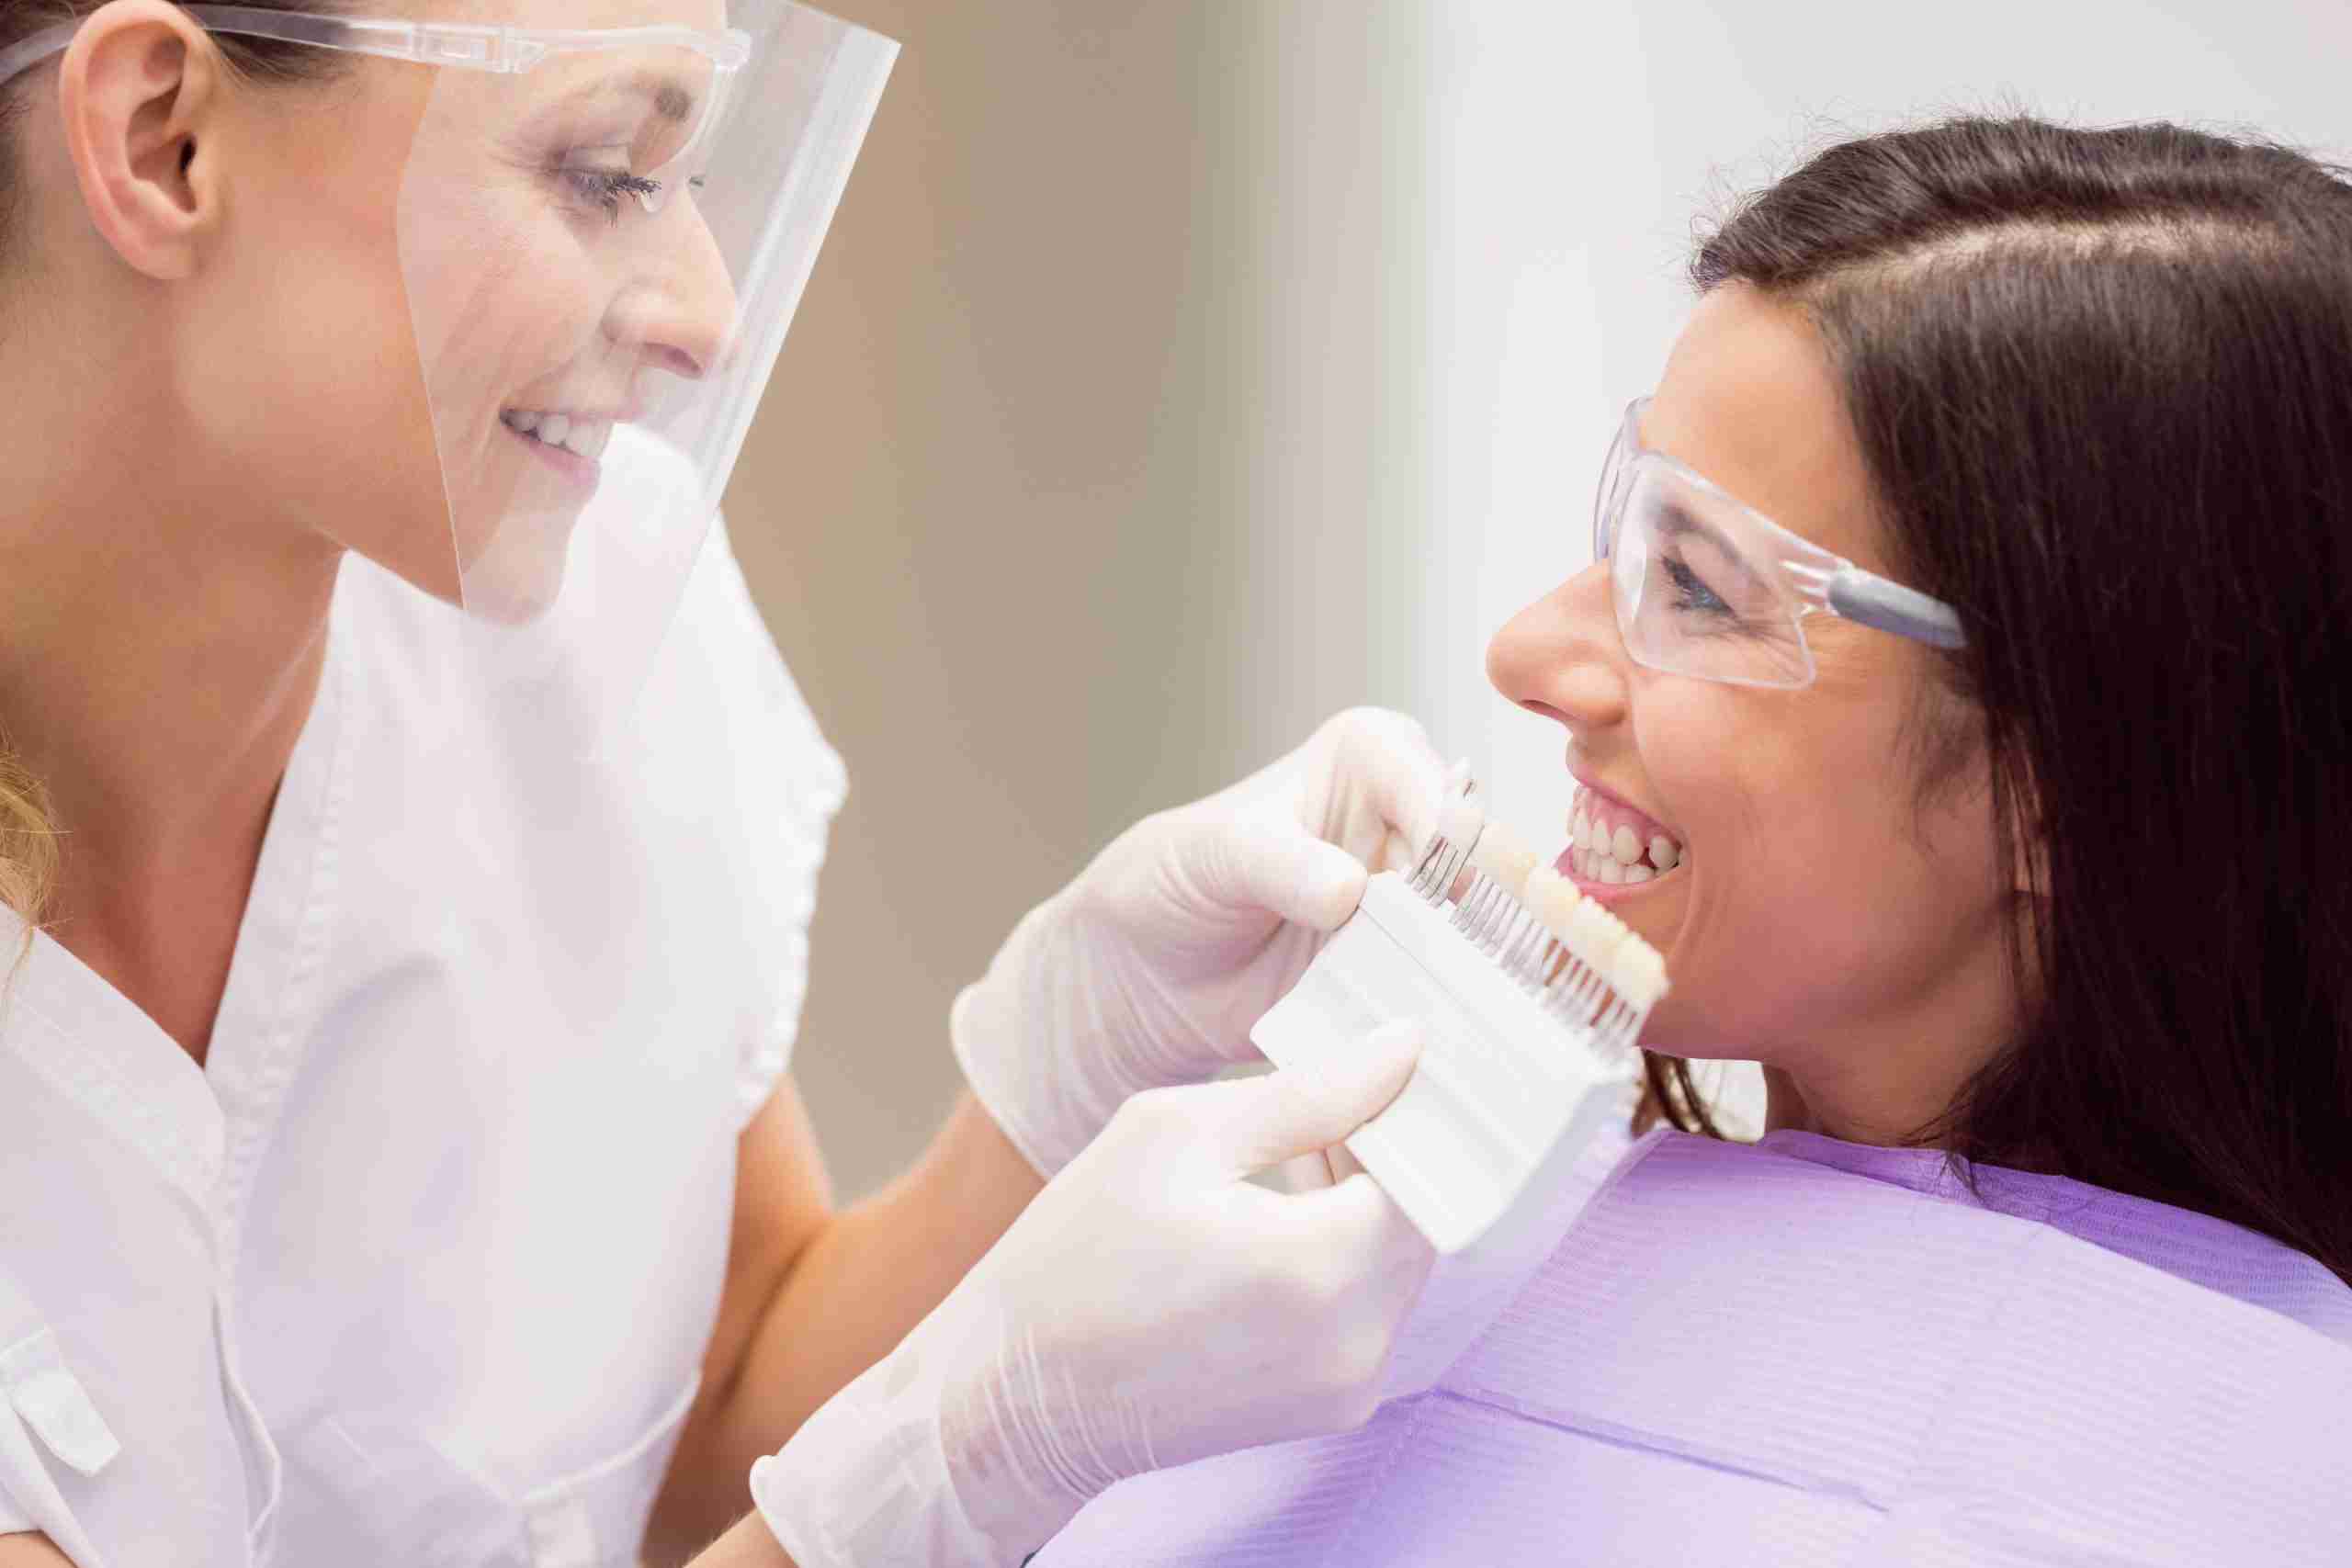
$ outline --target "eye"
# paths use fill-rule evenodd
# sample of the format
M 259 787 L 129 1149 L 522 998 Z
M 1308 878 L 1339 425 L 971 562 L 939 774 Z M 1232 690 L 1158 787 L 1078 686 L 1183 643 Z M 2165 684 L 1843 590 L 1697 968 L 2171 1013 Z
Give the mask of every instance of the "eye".
M 557 172 L 574 197 L 601 209 L 613 222 L 617 222 L 623 196 L 649 197 L 656 195 L 663 188 L 662 182 L 621 170 L 573 167 L 560 167 Z
M 1662 555 L 1660 563 L 1674 589 L 1674 607 L 1679 611 L 1724 619 L 1735 619 L 1735 613 L 1729 604 L 1713 591 L 1703 580 L 1682 560 L 1672 555 Z

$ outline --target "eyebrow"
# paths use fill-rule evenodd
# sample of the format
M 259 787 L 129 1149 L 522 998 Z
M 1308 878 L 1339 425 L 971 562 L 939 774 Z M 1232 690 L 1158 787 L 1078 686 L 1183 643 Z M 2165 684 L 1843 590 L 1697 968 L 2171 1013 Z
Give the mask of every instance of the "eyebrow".
M 606 77 L 581 85 L 559 101 L 567 105 L 592 98 L 616 94 L 630 94 L 650 98 L 655 112 L 668 121 L 684 124 L 692 118 L 697 97 L 675 77 L 657 71 L 642 70 L 625 77 Z

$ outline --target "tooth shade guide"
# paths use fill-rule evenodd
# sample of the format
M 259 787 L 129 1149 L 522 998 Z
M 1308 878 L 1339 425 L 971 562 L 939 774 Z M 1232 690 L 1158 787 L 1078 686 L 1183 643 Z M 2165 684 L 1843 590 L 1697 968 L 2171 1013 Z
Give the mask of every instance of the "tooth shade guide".
M 1431 904 L 1440 906 L 1466 895 L 1463 877 L 1487 826 L 1483 809 L 1476 802 L 1476 785 L 1464 766 L 1459 765 L 1449 774 L 1448 797 L 1442 808 L 1438 828 L 1432 835 L 1410 880 L 1412 889 Z
M 1474 840 L 1463 852 L 1450 901 L 1428 852 L 1414 874 L 1375 874 L 1357 914 L 1328 941 L 1295 989 L 1253 1026 L 1250 1037 L 1277 1066 L 1329 1071 L 1345 1063 L 1369 1020 L 1419 1017 L 1427 1030 L 1422 1068 L 1392 1107 L 1348 1139 L 1350 1149 L 1442 1253 L 1457 1253 L 1493 1228 L 1573 1127 L 1589 1129 L 1605 1095 L 1612 1102 L 1624 1085 L 1623 1054 L 1637 1042 L 1648 1008 L 1638 1003 L 1646 946 L 1553 864 L 1535 864 L 1514 889 L 1508 834 L 1487 846 Z
M 1663 965 L 1651 947 L 1568 877 L 1524 849 L 1502 824 L 1485 822 L 1473 783 L 1461 781 L 1408 885 L 1431 905 L 1450 908 L 1449 923 L 1565 1023 L 1599 1034 L 1595 1043 L 1615 1050 L 1630 1044 L 1648 1010 L 1664 989 Z M 1598 880 L 1618 885 L 1646 880 L 1658 871 L 1637 857 L 1630 867 L 1614 852 L 1626 844 L 1648 852 L 1623 825 L 1609 827 L 1595 809 L 1577 816 L 1590 844 L 1580 852 Z M 1659 835 L 1651 842 L 1671 845 Z

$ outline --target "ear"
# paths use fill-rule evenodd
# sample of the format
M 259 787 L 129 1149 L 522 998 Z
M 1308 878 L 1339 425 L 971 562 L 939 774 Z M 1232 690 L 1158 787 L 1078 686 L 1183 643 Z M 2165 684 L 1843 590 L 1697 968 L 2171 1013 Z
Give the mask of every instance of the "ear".
M 62 61 L 57 91 L 64 140 L 87 209 L 97 231 L 132 269 L 159 280 L 187 276 L 197 265 L 202 233 L 217 220 L 220 197 L 216 159 L 207 156 L 225 84 L 225 65 L 214 43 L 182 10 L 161 0 L 111 0 L 84 20 Z

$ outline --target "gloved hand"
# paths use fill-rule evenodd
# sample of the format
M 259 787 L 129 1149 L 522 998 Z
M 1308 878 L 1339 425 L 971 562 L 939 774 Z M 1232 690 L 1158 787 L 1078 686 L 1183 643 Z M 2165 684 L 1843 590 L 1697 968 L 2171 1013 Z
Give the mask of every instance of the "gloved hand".
M 1245 1181 L 1246 1172 L 1335 1144 L 1386 1105 L 1408 1078 L 1419 1043 L 1411 1024 L 1376 1031 L 1343 1082 L 1286 1074 L 1138 1094 L 1039 1196 L 949 1296 L 893 1352 L 820 1408 L 779 1453 L 753 1466 L 751 1487 L 763 1516 L 800 1568 L 912 1568 L 1018 1563 L 1105 1486 L 1132 1474 L 1240 1448 L 1351 1428 L 1370 1416 L 1393 1338 L 1434 1261 L 1427 1244 L 1364 1174 L 1303 1194 L 1280 1194 Z
M 1400 714 L 1362 707 L 1328 719 L 1300 749 L 1247 780 L 1196 803 L 1148 818 L 1113 841 L 1079 877 L 1021 920 L 980 980 L 963 990 L 950 1012 L 950 1038 L 969 1086 L 1008 1138 L 1041 1174 L 1050 1177 L 1081 1150 L 1130 1095 L 1146 1089 L 1197 1081 L 1235 1062 L 1255 1059 L 1248 1030 L 1294 984 L 1326 936 L 1356 910 L 1368 870 L 1407 868 L 1436 823 L 1444 770 L 1418 723 Z

